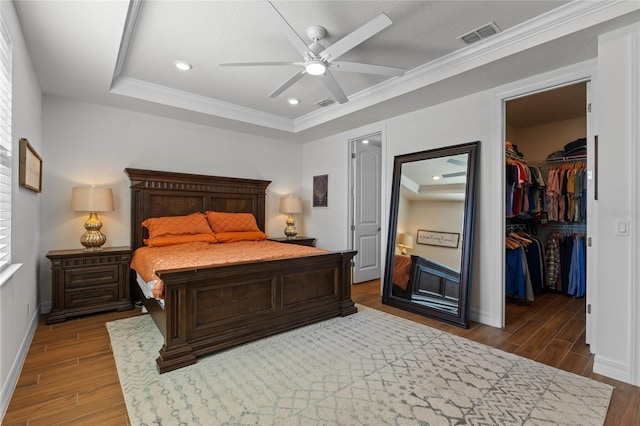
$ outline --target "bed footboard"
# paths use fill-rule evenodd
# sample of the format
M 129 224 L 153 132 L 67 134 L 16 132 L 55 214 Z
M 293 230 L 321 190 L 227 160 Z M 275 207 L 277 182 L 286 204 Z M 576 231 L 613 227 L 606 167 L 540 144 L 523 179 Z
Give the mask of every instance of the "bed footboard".
M 164 344 L 156 361 L 159 372 L 163 373 L 195 363 L 197 357 L 267 336 L 334 317 L 348 315 L 358 312 L 351 298 L 351 263 L 356 251 L 322 253 L 312 256 L 227 265 L 200 269 L 167 270 L 158 273 L 165 285 L 165 304 L 164 315 L 153 317 L 165 338 Z

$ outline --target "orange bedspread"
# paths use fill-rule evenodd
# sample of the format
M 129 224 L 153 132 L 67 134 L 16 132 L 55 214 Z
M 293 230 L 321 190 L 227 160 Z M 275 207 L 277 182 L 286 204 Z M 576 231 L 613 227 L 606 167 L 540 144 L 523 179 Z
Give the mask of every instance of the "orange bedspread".
M 395 255 L 394 263 L 393 278 L 393 283 L 407 291 L 407 288 L 410 276 L 411 261 L 411 257 L 406 255 Z
M 180 268 L 201 267 L 251 261 L 304 256 L 327 252 L 327 250 L 312 247 L 290 244 L 266 241 L 242 241 L 229 243 L 213 244 L 197 242 L 161 247 L 142 247 L 137 249 L 134 254 L 130 266 L 147 282 L 157 280 L 151 291 L 155 298 L 162 299 L 164 291 L 162 280 L 156 275 L 157 271 Z

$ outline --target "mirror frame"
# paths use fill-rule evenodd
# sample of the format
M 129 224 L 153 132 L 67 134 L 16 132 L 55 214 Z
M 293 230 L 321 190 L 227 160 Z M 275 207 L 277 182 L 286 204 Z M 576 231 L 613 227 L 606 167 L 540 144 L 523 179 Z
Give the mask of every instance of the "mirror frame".
M 382 303 L 388 305 L 436 319 L 465 328 L 469 327 L 469 308 L 471 292 L 471 280 L 473 253 L 475 213 L 476 209 L 477 165 L 479 154 L 480 140 L 469 143 L 395 156 L 394 161 L 391 195 L 385 274 L 382 298 Z M 457 314 L 452 313 L 417 304 L 392 294 L 393 281 L 393 271 L 396 243 L 398 212 L 400 192 L 400 184 L 403 164 L 418 161 L 460 154 L 468 154 L 467 175 L 465 194 L 464 216 L 460 277 L 460 288 L 459 309 Z

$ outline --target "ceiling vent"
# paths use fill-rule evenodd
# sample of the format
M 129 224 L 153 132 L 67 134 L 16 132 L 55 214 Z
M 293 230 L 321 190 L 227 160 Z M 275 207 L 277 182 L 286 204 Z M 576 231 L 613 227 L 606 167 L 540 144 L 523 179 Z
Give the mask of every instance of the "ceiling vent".
M 326 107 L 334 103 L 335 103 L 335 101 L 331 99 L 327 98 L 325 99 L 320 101 L 315 104 L 316 105 L 322 107 Z
M 490 22 L 490 23 L 476 29 L 468 33 L 458 37 L 460 39 L 467 44 L 471 44 L 491 36 L 496 34 L 500 32 L 499 28 L 494 22 Z

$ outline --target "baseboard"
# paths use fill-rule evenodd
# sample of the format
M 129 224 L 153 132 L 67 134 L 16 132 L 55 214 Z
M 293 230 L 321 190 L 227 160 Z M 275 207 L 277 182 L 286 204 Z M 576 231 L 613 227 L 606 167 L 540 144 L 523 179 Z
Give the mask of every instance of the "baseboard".
M 469 316 L 470 320 L 478 323 L 494 327 L 501 328 L 502 324 L 496 321 L 495 315 L 491 315 L 490 313 L 485 312 L 471 308 L 469 311 Z
M 40 305 L 34 312 L 29 327 L 7 377 L 7 379 L 4 383 L 0 395 L 0 424 L 6 412 L 17 383 L 34 335 L 38 325 L 40 316 Z
M 630 372 L 630 366 L 597 354 L 594 356 L 593 372 L 607 377 L 627 383 L 632 384 L 632 380 Z

